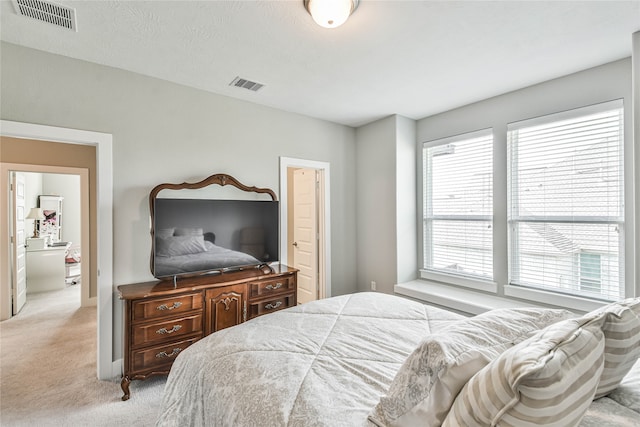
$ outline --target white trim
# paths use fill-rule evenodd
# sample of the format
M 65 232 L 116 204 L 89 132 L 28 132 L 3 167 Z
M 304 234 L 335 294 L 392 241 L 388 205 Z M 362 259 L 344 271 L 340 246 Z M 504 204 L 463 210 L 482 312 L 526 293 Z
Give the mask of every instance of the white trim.
M 111 377 L 114 378 L 121 378 L 123 374 L 124 361 L 123 357 L 112 362 L 112 368 Z
M 587 312 L 595 310 L 601 307 L 607 303 L 565 295 L 535 290 L 518 288 L 513 286 L 505 286 L 505 293 L 508 298 L 465 289 L 446 284 L 432 282 L 424 280 L 415 280 L 406 283 L 396 284 L 394 288 L 395 293 L 447 308 L 475 315 L 494 309 L 505 308 L 538 307 L 552 307 L 568 309 L 578 312 Z
M 495 172 L 495 136 L 493 126 L 484 129 L 468 132 L 423 143 L 421 156 L 423 160 L 421 170 L 423 185 L 421 197 L 422 215 L 422 221 L 421 225 L 422 235 L 421 243 L 422 249 L 422 259 L 419 265 L 424 269 L 419 272 L 421 278 L 484 290 L 493 293 L 497 292 L 497 286 L 494 282 L 495 269 L 494 265 L 488 266 L 483 265 L 483 269 L 491 267 L 491 277 L 450 273 L 444 268 L 437 268 L 433 266 L 434 259 L 437 255 L 434 241 L 434 229 L 439 221 L 460 221 L 480 223 L 489 223 L 495 229 L 496 208 L 492 205 L 489 213 L 481 209 L 483 214 L 458 213 L 434 214 L 434 190 L 433 170 L 436 154 L 430 151 L 443 146 L 453 148 L 457 145 L 472 147 L 467 149 L 477 155 L 473 160 L 473 164 L 481 164 L 491 171 L 491 180 L 489 184 L 493 193 L 496 184 L 493 176 Z M 493 255 L 495 249 L 494 232 L 487 232 L 490 236 L 490 242 L 486 242 L 483 235 L 483 243 L 490 243 L 490 249 Z M 466 246 L 461 249 L 465 251 L 470 248 Z M 477 191 L 483 191 L 478 186 Z M 482 184 L 483 189 L 487 184 Z
M 570 295 L 563 294 L 558 292 L 551 292 L 538 289 L 527 288 L 511 285 L 507 285 L 503 287 L 506 296 L 534 301 L 549 305 L 553 305 L 575 310 L 587 312 L 592 311 L 606 304 L 606 302 L 597 301 Z
M 113 223 L 112 214 L 113 198 L 112 194 L 113 178 L 112 149 L 112 135 L 103 133 L 10 121 L 0 120 L 0 132 L 2 136 L 50 141 L 95 146 L 97 159 L 97 220 L 98 224 L 97 237 L 98 241 L 97 268 L 98 273 L 97 294 L 97 375 L 99 379 L 111 379 L 113 372 L 112 350 L 113 344 L 113 286 L 112 282 L 113 266 L 112 254 L 113 240 L 112 227 Z
M 467 277 L 451 275 L 435 271 L 425 270 L 420 270 L 420 276 L 422 279 L 431 280 L 438 282 L 442 282 L 487 292 L 497 293 L 497 283 L 493 281 L 483 280 Z
M 5 176 L 12 171 L 31 173 L 56 174 L 74 175 L 80 177 L 81 211 L 81 238 L 80 247 L 82 259 L 89 260 L 90 240 L 89 200 L 90 198 L 89 171 L 87 168 L 83 168 L 60 166 L 2 163 L 2 174 Z M 90 298 L 90 261 L 87 261 L 82 263 L 80 289 L 81 287 L 81 299 L 80 303 L 81 307 L 96 306 L 96 298 Z M 4 304 L 0 308 L 0 313 L 7 309 L 11 310 L 10 304 Z M 0 318 L 4 319 L 10 317 L 3 314 Z M 6 241 L 3 236 L 0 241 Z M 0 208 L 0 211 L 5 211 Z
M 541 305 L 525 302 L 512 300 L 496 296 L 459 288 L 449 285 L 430 282 L 422 280 L 416 280 L 408 282 L 394 285 L 394 292 L 398 294 L 447 308 L 474 315 L 480 314 L 493 309 L 504 308 L 541 307 Z
M 636 31 L 632 36 L 632 81 L 631 108 L 625 109 L 625 121 L 631 119 L 632 124 L 626 128 L 631 130 L 625 137 L 625 156 L 633 167 L 629 168 L 625 167 L 625 182 L 626 195 L 626 215 L 635 220 L 632 224 L 627 223 L 627 229 L 631 238 L 626 243 L 627 252 L 626 265 L 627 296 L 640 297 L 640 31 Z
M 589 115 L 600 113 L 611 110 L 619 109 L 624 107 L 623 99 L 615 99 L 617 100 L 608 101 L 581 107 L 574 108 L 569 110 L 548 114 L 507 124 L 507 132 L 518 130 L 523 128 L 546 124 L 559 121 L 567 120 Z
M 290 167 L 307 168 L 311 169 L 322 170 L 324 175 L 324 209 L 325 251 L 324 255 L 325 261 L 325 297 L 332 297 L 331 282 L 331 238 L 330 191 L 330 164 L 326 162 L 300 159 L 284 157 L 280 157 L 280 259 L 286 263 L 287 257 L 287 226 L 288 222 L 287 207 L 288 198 L 287 195 L 288 182 L 287 169 Z
M 633 218 L 629 216 L 627 211 L 621 212 L 626 206 L 633 206 L 626 201 L 626 196 L 634 193 L 625 188 L 630 185 L 628 172 L 634 168 L 625 161 L 628 146 L 624 123 L 624 98 L 575 108 L 519 121 L 507 124 L 507 138 L 509 142 L 508 169 L 507 181 L 508 189 L 508 230 L 510 267 L 508 282 L 504 289 L 505 295 L 551 303 L 557 294 L 560 301 L 566 301 L 568 307 L 580 310 L 589 310 L 600 305 L 588 298 L 596 296 L 579 291 L 578 283 L 568 283 L 568 287 L 574 295 L 563 294 L 560 288 L 555 294 L 554 283 L 540 283 L 540 288 L 518 286 L 523 280 L 521 276 L 521 264 L 526 255 L 520 245 L 520 233 L 516 231 L 520 223 L 529 222 L 544 224 L 553 223 L 575 225 L 599 225 L 616 224 L 622 227 L 618 229 L 619 237 L 619 245 L 598 251 L 612 256 L 614 249 L 618 251 L 618 258 L 617 280 L 612 279 L 611 290 L 607 295 L 616 299 L 628 295 L 625 275 L 630 254 L 625 249 L 625 243 L 631 235 L 625 229 L 628 223 L 633 228 Z M 596 114 L 609 114 L 611 122 L 606 123 L 606 130 L 611 132 L 615 130 L 622 139 L 615 147 L 607 147 L 610 162 L 616 160 L 617 166 L 625 172 L 621 184 L 613 184 L 604 191 L 617 190 L 618 196 L 616 216 L 599 216 L 577 215 L 568 212 L 564 215 L 525 215 L 520 212 L 522 208 L 520 200 L 523 191 L 520 187 L 523 179 L 519 172 L 520 159 L 530 156 L 542 159 L 542 153 L 534 153 L 535 149 L 526 145 L 526 141 L 536 141 L 537 136 L 527 134 L 528 131 L 535 133 L 539 126 L 552 126 L 547 134 L 561 133 L 567 138 L 583 131 L 591 125 L 588 119 Z M 554 147 L 546 147 L 553 152 L 546 157 L 548 162 L 554 161 L 567 155 L 564 148 L 560 150 L 556 159 Z M 567 125 L 568 119 L 576 127 L 564 132 L 560 126 Z M 540 256 L 545 257 L 548 253 L 543 249 Z M 544 278 L 545 274 L 532 267 L 538 273 Z M 521 137 L 526 139 L 524 143 L 518 142 Z M 619 284 L 620 288 L 616 291 L 613 286 Z M 520 147 L 525 143 L 525 148 Z M 550 138 L 546 136 L 539 138 Z
M 423 148 L 430 148 L 436 146 L 452 143 L 459 142 L 465 140 L 487 137 L 488 136 L 493 136 L 493 127 L 489 127 L 483 129 L 467 132 L 460 134 L 455 135 L 437 139 L 423 142 L 422 144 Z

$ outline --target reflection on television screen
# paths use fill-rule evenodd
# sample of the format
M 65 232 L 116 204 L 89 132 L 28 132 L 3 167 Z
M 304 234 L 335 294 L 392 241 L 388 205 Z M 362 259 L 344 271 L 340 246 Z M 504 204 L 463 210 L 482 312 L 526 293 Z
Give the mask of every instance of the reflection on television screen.
M 243 200 L 166 199 L 156 197 L 154 208 L 153 235 L 153 275 L 158 278 L 201 273 L 261 265 L 279 260 L 279 203 L 275 201 Z

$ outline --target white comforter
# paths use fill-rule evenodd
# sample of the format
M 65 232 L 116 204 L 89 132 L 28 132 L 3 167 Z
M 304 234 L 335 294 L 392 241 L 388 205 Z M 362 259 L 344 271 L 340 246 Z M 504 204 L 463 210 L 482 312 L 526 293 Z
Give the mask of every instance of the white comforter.
M 157 422 L 158 426 L 356 426 L 364 425 L 368 414 L 388 388 L 401 364 L 423 338 L 444 325 L 462 317 L 456 314 L 393 296 L 375 293 L 359 293 L 319 301 L 260 317 L 235 327 L 216 332 L 194 344 L 177 357 L 168 379 L 161 413 Z
M 157 426 L 257 427 L 304 426 L 358 427 L 366 424 L 367 415 L 387 391 L 396 373 L 406 358 L 427 335 L 463 317 L 456 314 L 390 295 L 374 293 L 359 293 L 317 301 L 260 317 L 237 326 L 217 332 L 195 343 L 177 357 L 168 378 L 162 410 L 157 421 Z M 640 426 L 640 360 L 623 382 L 621 386 L 607 397 L 594 401 L 581 423 L 580 427 L 625 427 Z

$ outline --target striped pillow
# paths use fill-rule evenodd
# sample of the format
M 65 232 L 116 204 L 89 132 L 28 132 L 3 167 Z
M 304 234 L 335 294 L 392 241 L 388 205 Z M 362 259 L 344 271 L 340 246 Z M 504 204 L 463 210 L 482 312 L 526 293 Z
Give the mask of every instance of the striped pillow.
M 548 325 L 573 317 L 573 314 L 565 310 L 524 308 L 493 310 L 468 319 L 461 320 L 450 325 L 439 333 L 430 335 L 409 356 L 397 373 L 386 395 L 381 397 L 379 402 L 369 416 L 369 421 L 376 426 L 434 426 L 440 426 L 461 389 L 472 376 L 507 349 L 524 340 Z
M 601 329 L 603 317 L 584 323 L 578 319 L 565 320 L 549 326 L 530 338 L 509 349 L 471 378 L 457 397 L 452 408 L 444 422 L 443 427 L 478 425 L 525 426 L 572 426 L 577 425 L 592 402 L 604 364 L 604 338 Z
M 604 369 L 596 393 L 595 398 L 603 397 L 618 387 L 623 378 L 629 371 L 640 356 L 640 297 L 610 304 L 584 316 L 584 319 L 595 318 L 604 315 L 604 322 L 602 328 L 605 338 L 604 361 Z

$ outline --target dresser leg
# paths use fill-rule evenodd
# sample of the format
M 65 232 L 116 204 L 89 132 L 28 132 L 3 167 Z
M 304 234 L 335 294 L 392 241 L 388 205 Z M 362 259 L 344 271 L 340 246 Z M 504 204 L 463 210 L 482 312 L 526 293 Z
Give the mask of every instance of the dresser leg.
M 121 387 L 124 393 L 123 397 L 122 395 L 122 400 L 125 401 L 129 399 L 130 398 L 130 394 L 129 387 L 131 380 L 126 374 L 122 379 L 121 383 Z

